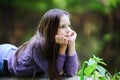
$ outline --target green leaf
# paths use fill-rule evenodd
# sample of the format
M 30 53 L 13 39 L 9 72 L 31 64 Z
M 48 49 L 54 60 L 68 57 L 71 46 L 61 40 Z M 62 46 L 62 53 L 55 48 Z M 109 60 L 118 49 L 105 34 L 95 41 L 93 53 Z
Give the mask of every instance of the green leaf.
M 99 65 L 97 65 L 96 69 L 99 71 L 102 76 L 104 76 L 107 70 L 103 67 Z
M 100 58 L 95 56 L 96 55 L 93 55 L 93 59 L 98 63 L 100 63 L 104 65 L 105 65 L 107 64 L 102 61 L 104 60 Z
M 119 72 L 115 74 L 114 73 L 112 80 L 117 80 L 115 79 L 120 80 L 120 72 Z
M 93 63 L 95 64 L 90 65 L 86 68 L 85 68 L 84 72 L 87 77 L 91 77 L 90 76 L 95 69 L 96 69 L 97 63 Z
M 99 80 L 107 80 L 105 77 L 101 77 Z
M 82 68 L 80 71 L 79 69 L 78 76 L 80 76 L 80 79 L 83 80 L 84 80 L 84 76 Z
M 102 61 L 98 62 L 106 66 L 107 64 L 104 62 Z
M 112 78 L 112 76 L 108 71 L 105 75 L 105 76 L 107 80 L 111 80 Z
M 96 79 L 102 76 L 101 75 L 98 71 L 97 71 L 95 70 L 93 74 L 94 74 L 94 78 Z
M 78 75 L 79 75 L 81 80 L 84 80 L 84 73 L 83 73 L 85 66 L 86 61 L 84 61 L 82 67 L 80 71 L 79 69 Z
M 87 63 L 89 65 L 95 64 L 97 62 L 92 58 L 91 57 Z

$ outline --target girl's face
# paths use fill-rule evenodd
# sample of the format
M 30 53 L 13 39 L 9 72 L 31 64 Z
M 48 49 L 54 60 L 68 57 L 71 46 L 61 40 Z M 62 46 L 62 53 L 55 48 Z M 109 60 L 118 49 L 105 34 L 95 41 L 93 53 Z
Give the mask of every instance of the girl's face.
M 58 28 L 57 35 L 61 35 L 64 36 L 69 35 L 69 34 L 71 30 L 70 25 L 71 27 L 69 17 L 67 15 L 63 15 L 60 19 L 59 27 Z

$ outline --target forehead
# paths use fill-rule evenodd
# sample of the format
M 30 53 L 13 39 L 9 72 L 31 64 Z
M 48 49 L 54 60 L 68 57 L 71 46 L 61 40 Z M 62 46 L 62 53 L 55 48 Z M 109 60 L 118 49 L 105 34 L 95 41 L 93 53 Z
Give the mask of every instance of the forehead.
M 62 17 L 61 15 L 60 21 L 60 25 L 65 24 L 70 24 L 69 16 L 65 15 L 63 15 Z

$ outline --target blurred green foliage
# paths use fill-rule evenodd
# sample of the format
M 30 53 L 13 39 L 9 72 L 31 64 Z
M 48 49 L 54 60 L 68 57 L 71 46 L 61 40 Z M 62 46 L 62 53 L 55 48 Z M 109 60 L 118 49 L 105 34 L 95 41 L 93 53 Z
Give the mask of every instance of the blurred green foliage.
M 18 7 L 25 8 L 30 10 L 45 11 L 51 8 L 57 8 L 68 9 L 70 11 L 82 12 L 89 9 L 92 10 L 99 10 L 105 13 L 108 12 L 114 8 L 119 4 L 120 4 L 120 0 L 0 0 L 0 5 L 3 5 L 4 6 L 9 4 L 10 5 L 14 7 Z

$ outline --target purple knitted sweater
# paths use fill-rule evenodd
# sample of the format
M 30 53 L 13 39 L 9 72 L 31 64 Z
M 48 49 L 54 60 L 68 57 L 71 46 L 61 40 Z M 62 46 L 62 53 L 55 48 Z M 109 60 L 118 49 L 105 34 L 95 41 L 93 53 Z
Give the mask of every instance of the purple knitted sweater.
M 38 48 L 38 45 L 42 45 L 39 43 L 34 42 L 36 41 L 31 41 L 22 53 L 20 54 L 17 63 L 18 61 L 18 65 L 15 60 L 16 56 L 16 52 L 13 53 L 10 57 L 8 61 L 8 70 L 9 70 L 11 74 L 18 76 L 28 76 L 33 75 L 37 73 L 44 74 L 48 76 L 48 62 L 42 55 L 42 54 Z M 76 74 L 78 69 L 78 62 L 77 53 L 73 53 L 75 54 L 71 56 L 67 55 L 60 55 L 59 53 L 57 60 L 57 65 L 59 74 L 60 73 L 63 71 L 64 71 L 64 73 L 68 76 L 72 76 Z M 32 50 L 32 47 L 34 44 L 35 46 L 34 50 Z M 64 69 L 63 67 L 64 65 Z

